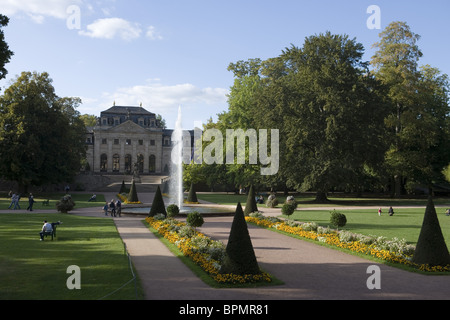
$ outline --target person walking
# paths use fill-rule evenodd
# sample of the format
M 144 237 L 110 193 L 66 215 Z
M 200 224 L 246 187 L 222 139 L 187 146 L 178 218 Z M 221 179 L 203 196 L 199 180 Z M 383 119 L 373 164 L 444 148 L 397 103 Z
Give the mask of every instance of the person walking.
M 108 203 L 106 202 L 103 208 L 105 215 L 106 217 L 108 214 Z
M 119 217 L 121 217 L 121 201 L 118 199 L 116 202 L 116 212 Z
M 379 216 L 381 216 L 382 212 L 382 210 L 383 209 L 379 208 L 378 213 Z
M 114 199 L 112 199 L 109 206 L 111 210 L 111 217 L 116 216 L 116 213 Z
M 29 205 L 27 208 L 27 212 L 29 209 L 29 211 L 33 211 L 33 205 L 35 201 L 34 202 L 34 198 L 32 194 L 31 192 L 28 199 Z

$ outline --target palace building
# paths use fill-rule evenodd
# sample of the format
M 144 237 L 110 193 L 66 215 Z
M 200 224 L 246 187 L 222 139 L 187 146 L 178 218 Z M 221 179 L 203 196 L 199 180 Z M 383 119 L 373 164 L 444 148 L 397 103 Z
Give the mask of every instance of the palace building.
M 172 144 L 171 138 L 173 130 L 163 128 L 156 115 L 141 107 L 114 106 L 102 112 L 95 127 L 88 128 L 86 140 L 87 148 L 87 160 L 89 171 L 96 173 L 119 174 L 133 174 L 136 170 L 140 174 L 168 174 L 170 169 Z

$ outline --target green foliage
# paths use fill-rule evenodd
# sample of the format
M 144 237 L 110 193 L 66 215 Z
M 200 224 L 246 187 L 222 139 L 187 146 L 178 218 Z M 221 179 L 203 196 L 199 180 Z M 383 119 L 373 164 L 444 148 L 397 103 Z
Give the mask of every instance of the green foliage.
M 133 178 L 131 186 L 130 191 L 127 198 L 128 202 L 132 202 L 131 203 L 135 202 L 139 202 L 138 195 L 137 196 L 137 191 L 134 179 Z M 161 213 L 163 212 L 158 212 Z
M 14 53 L 13 52 L 9 50 L 9 47 L 5 40 L 4 34 L 3 30 L 0 29 L 0 76 L 0 80 L 5 78 L 8 72 L 5 68 L 5 66 L 10 60 Z M 7 26 L 9 22 L 9 18 L 6 16 L 0 14 L 0 27 L 6 27 Z
M 347 220 L 345 215 L 334 210 L 335 211 L 331 212 L 330 223 L 338 228 L 340 227 L 344 227 L 346 225 L 347 221 Z
M 285 202 L 287 203 L 284 203 L 281 210 L 283 215 L 290 216 L 293 214 L 297 206 L 295 203 L 291 203 Z
M 164 202 L 161 191 L 159 186 L 158 186 L 153 200 L 151 208 L 149 214 L 150 217 L 152 217 L 159 213 L 161 213 L 167 216 L 167 214 Z
M 198 201 L 194 186 L 194 183 L 191 183 L 191 184 L 188 196 L 187 201 L 191 203 L 197 203 Z
M 175 204 L 171 204 L 167 207 L 166 212 L 167 210 L 167 217 L 168 217 L 172 218 L 177 216 L 179 213 L 179 207 Z
M 76 109 L 81 103 L 80 98 L 59 98 L 55 93 L 52 81 L 47 73 L 23 72 L 10 87 L 8 87 L 0 98 L 0 175 L 8 180 L 17 181 L 20 187 L 24 189 L 29 185 L 43 185 L 71 181 L 80 170 L 82 160 L 86 155 L 85 137 L 86 129 Z
M 250 213 L 254 212 L 257 212 L 258 210 L 255 196 L 256 196 L 253 185 L 251 185 L 250 188 L 248 195 L 244 213 L 247 217 Z
M 63 213 L 67 213 L 72 210 L 75 206 L 76 205 L 71 196 L 69 195 L 64 195 L 61 200 L 56 203 L 56 207 L 58 211 L 59 212 Z
M 253 274 L 261 274 L 251 241 L 241 204 L 238 203 L 232 225 L 226 249 L 226 256 L 220 272 L 223 274 L 233 273 L 238 275 Z
M 413 262 L 420 264 L 427 264 L 431 266 L 444 266 L 450 263 L 450 255 L 444 239 L 437 215 L 432 197 L 429 197 L 421 230 L 414 255 Z
M 122 194 L 127 192 L 127 189 L 124 181 L 123 179 L 119 192 L 119 194 Z
M 195 228 L 203 226 L 204 220 L 201 214 L 197 211 L 192 211 L 194 212 L 190 212 L 187 216 L 187 221 L 186 219 L 187 224 L 195 229 Z

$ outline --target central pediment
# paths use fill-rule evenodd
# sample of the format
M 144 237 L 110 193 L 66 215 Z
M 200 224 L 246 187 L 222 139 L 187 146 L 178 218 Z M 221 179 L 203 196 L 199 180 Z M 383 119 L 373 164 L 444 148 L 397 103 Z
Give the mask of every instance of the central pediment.
M 135 133 L 133 134 L 140 133 L 148 133 L 150 130 L 144 128 L 130 120 L 128 120 L 128 121 L 110 128 L 109 128 L 103 131 L 105 132 L 112 133 Z

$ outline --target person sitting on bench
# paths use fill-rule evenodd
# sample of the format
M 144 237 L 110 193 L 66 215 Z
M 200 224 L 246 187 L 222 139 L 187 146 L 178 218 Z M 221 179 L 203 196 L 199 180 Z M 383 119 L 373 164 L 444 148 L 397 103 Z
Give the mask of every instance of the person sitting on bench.
M 51 233 L 53 232 L 53 228 L 52 224 L 51 224 L 46 221 L 45 220 L 42 229 L 40 233 L 40 240 L 43 241 L 45 233 Z

